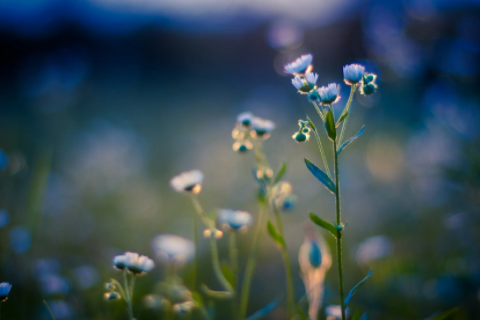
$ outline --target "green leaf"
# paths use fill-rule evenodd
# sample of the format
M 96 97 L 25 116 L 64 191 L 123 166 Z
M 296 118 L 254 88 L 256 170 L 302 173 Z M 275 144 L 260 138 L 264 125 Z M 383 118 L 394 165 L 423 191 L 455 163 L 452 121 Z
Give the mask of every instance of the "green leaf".
M 429 320 L 442 320 L 446 319 L 451 315 L 458 311 L 458 308 L 456 307 L 451 309 L 450 309 L 432 318 L 426 319 Z
M 347 307 L 353 295 L 357 290 L 371 275 L 373 271 L 373 269 L 372 268 L 369 272 L 358 284 L 354 286 L 348 294 L 344 301 L 344 306 Z
M 326 115 L 325 113 L 325 128 L 329 137 L 331 141 L 335 141 L 336 137 L 336 130 L 335 121 L 333 115 L 334 114 L 330 111 L 327 111 Z
M 268 221 L 267 228 L 269 233 L 271 237 L 276 243 L 282 247 L 286 246 L 283 238 L 277 231 L 275 227 L 271 221 Z
M 306 118 L 308 122 L 310 127 L 311 127 L 313 131 L 316 131 L 315 125 L 314 124 L 308 116 L 307 114 Z
M 235 288 L 236 284 L 236 281 L 235 276 L 229 267 L 225 262 L 223 265 L 222 263 L 222 272 L 225 277 L 232 287 Z
M 204 306 L 203 298 L 202 297 L 198 292 L 194 291 L 193 293 L 192 291 L 192 297 L 195 302 L 197 306 Z
M 217 212 L 216 210 L 212 210 L 214 211 L 210 212 L 209 216 L 210 220 L 215 221 Z
M 349 139 L 339 147 L 337 151 L 337 155 L 340 154 L 341 151 L 352 142 L 363 134 L 365 129 L 365 126 L 363 126 L 359 132 L 354 136 Z
M 341 123 L 349 114 L 349 112 L 345 112 L 347 113 L 342 113 L 342 114 L 338 120 L 336 124 L 336 127 L 338 127 Z
M 351 319 L 352 320 L 360 320 L 360 313 L 359 308 L 357 308 Z
M 321 182 L 324 184 L 327 189 L 333 193 L 335 193 L 335 183 L 329 178 L 327 174 L 320 169 L 314 164 L 309 160 L 305 158 L 305 162 L 307 167 L 312 174 Z
M 287 167 L 287 166 L 286 162 L 283 162 L 282 166 L 278 172 L 274 181 L 274 184 L 278 183 L 282 178 L 286 171 Z
M 322 219 L 313 213 L 309 211 L 309 215 L 312 222 L 328 231 L 336 238 L 340 237 L 339 236 L 339 232 L 337 228 L 332 224 Z

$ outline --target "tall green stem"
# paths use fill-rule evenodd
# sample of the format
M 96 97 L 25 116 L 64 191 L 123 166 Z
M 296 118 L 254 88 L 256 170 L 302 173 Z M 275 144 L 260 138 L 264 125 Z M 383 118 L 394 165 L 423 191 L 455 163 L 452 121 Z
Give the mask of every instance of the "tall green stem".
M 285 270 L 287 290 L 287 301 L 289 316 L 289 320 L 294 318 L 294 306 L 295 308 L 294 296 L 293 277 L 291 264 L 288 252 L 285 242 L 283 246 L 281 246 L 283 259 L 284 259 Z M 276 220 L 278 231 L 284 240 L 283 225 L 281 219 L 280 212 L 274 207 L 274 212 Z
M 356 91 L 357 84 L 353 84 L 351 87 L 351 90 L 349 98 L 343 112 L 342 111 L 342 115 L 346 113 L 347 113 L 347 115 L 344 120 L 340 136 L 338 140 L 338 145 L 342 146 L 341 145 L 342 141 L 346 127 L 349 116 L 349 114 L 355 91 Z
M 342 313 L 342 320 L 346 320 L 345 311 L 344 300 L 343 277 L 342 254 L 342 231 L 340 231 L 338 237 L 336 241 L 337 255 L 337 262 L 339 283 L 340 301 Z M 342 226 L 341 219 L 340 193 L 339 175 L 338 156 L 336 151 L 337 149 L 337 144 L 335 140 L 333 143 L 334 160 L 335 182 L 335 192 L 336 214 L 336 226 Z
M 218 251 L 216 240 L 213 236 L 210 240 L 210 245 L 212 253 L 211 252 L 212 257 L 212 261 L 213 267 L 218 279 L 222 284 L 225 289 L 231 293 L 234 294 L 234 289 L 225 277 L 222 272 L 219 260 Z
M 265 222 L 264 224 L 266 209 L 266 205 L 260 204 L 259 216 L 255 230 L 253 242 L 251 251 L 248 259 L 244 278 L 242 286 L 240 303 L 239 318 L 241 320 L 245 319 L 246 315 L 249 297 L 251 284 L 256 264 L 257 255 L 258 255 L 259 246 L 263 233 Z
M 235 281 L 237 280 L 238 272 L 238 250 L 236 244 L 236 232 L 232 230 L 229 233 L 229 245 L 230 263 L 234 277 Z
M 192 290 L 196 290 L 196 282 L 198 263 L 197 259 L 198 253 L 198 243 L 197 224 L 197 220 L 195 216 L 193 218 L 194 238 L 195 253 L 194 257 L 192 274 L 191 279 L 191 284 Z
M 133 315 L 132 303 L 130 295 L 130 289 L 128 282 L 127 271 L 128 270 L 124 269 L 123 274 L 124 279 L 124 283 L 126 299 L 127 307 L 129 314 L 129 316 L 130 320 L 134 320 Z

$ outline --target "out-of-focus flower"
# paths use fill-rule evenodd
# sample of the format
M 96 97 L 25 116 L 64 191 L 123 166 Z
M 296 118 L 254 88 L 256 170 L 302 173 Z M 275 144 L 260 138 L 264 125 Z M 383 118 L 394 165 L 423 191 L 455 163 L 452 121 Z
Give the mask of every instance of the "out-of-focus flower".
M 253 147 L 253 145 L 251 141 L 247 140 L 244 140 L 240 141 L 236 141 L 233 145 L 232 147 L 234 151 L 236 151 L 242 153 L 252 149 Z
M 164 263 L 171 264 L 181 265 L 193 258 L 195 252 L 195 248 L 193 243 L 189 240 L 176 235 L 165 234 L 163 235 L 159 235 L 154 238 L 152 242 L 152 248 L 158 260 Z
M 77 285 L 82 289 L 87 289 L 92 287 L 96 285 L 100 280 L 100 275 L 98 269 L 90 265 L 83 265 L 85 266 L 80 266 L 74 269 L 76 280 Z
M 257 137 L 261 139 L 267 139 L 270 135 L 274 128 L 275 130 L 275 125 L 272 121 L 263 119 L 258 117 L 254 117 L 252 120 L 252 129 L 253 127 L 255 137 Z
M 241 124 L 242 126 L 249 127 L 251 123 L 253 117 L 254 117 L 252 113 L 250 112 L 241 112 L 237 117 L 237 123 Z
M 371 261 L 377 259 L 387 256 L 392 253 L 393 249 L 393 243 L 388 237 L 384 236 L 375 236 L 367 239 L 360 243 L 357 248 L 356 256 L 358 263 L 362 264 L 366 264 Z
M 121 295 L 117 292 L 111 291 L 113 292 L 106 292 L 104 295 L 105 300 L 109 300 L 109 301 L 113 300 L 117 300 L 121 299 Z
M 308 223 L 306 226 L 306 235 L 305 240 L 299 251 L 299 262 L 306 291 L 309 304 L 309 315 L 310 319 L 317 319 L 318 313 L 322 306 L 324 291 L 324 280 L 327 272 L 330 268 L 332 264 L 332 259 L 329 251 L 322 236 L 315 233 Z
M 62 300 L 55 300 L 53 301 L 48 301 L 48 304 L 52 312 L 52 313 L 57 320 L 64 319 L 68 319 L 72 318 L 73 313 L 72 308 L 68 303 Z
M 171 179 L 170 183 L 173 189 L 178 192 L 188 192 L 194 194 L 200 193 L 204 176 L 202 172 L 198 170 L 192 170 L 190 171 L 181 173 L 181 174 L 176 176 Z
M 281 181 L 275 185 L 272 190 L 272 200 L 276 208 L 281 210 L 286 211 L 292 210 L 295 206 L 297 200 L 296 196 L 292 194 L 292 187 L 290 183 L 285 181 Z
M 123 255 L 117 256 L 114 259 L 114 266 L 118 269 L 122 270 L 126 268 L 131 272 L 138 275 L 146 273 L 153 269 L 155 265 L 153 261 L 149 257 L 143 255 L 139 255 L 138 253 L 131 252 L 127 252 Z
M 284 69 L 286 73 L 293 74 L 297 74 L 308 73 L 312 68 L 311 64 L 314 57 L 310 54 L 306 54 L 301 56 L 292 62 L 285 65 Z
M 0 210 L 0 228 L 5 227 L 10 221 L 10 217 L 7 211 L 3 210 Z
M 4 283 L 0 283 L 0 303 L 3 302 L 5 302 L 8 298 L 8 296 L 11 290 L 12 286 L 11 284 L 7 282 L 2 282 Z
M 32 239 L 30 231 L 27 228 L 19 226 L 13 228 L 9 230 L 9 234 L 11 243 L 11 247 L 14 252 L 17 253 L 24 253 L 30 248 Z
M 299 131 L 293 134 L 292 137 L 296 142 L 300 143 L 308 141 L 310 137 L 310 128 L 307 127 L 308 122 L 301 120 L 300 119 L 298 123 L 299 125 Z
M 194 302 L 192 301 L 185 301 L 187 302 L 179 303 L 175 304 L 173 307 L 173 311 L 175 314 L 182 315 L 189 314 L 194 306 Z
M 292 83 L 298 91 L 299 93 L 306 94 L 312 90 L 313 90 L 316 84 L 318 78 L 318 74 L 310 73 L 308 73 L 303 77 L 296 76 L 292 79 Z
M 375 82 L 377 77 L 375 74 L 369 73 L 365 73 L 363 77 L 362 84 L 360 87 L 360 93 L 363 95 L 369 95 L 373 94 L 376 90 L 378 86 Z
M 362 80 L 365 71 L 365 67 L 361 65 L 357 64 L 351 64 L 343 67 L 344 82 L 348 85 L 351 85 L 356 84 Z
M 41 289 L 44 294 L 50 295 L 65 294 L 70 291 L 70 281 L 66 278 L 60 275 L 56 274 L 45 274 L 39 278 L 41 285 Z
M 220 209 L 218 212 L 218 219 L 221 224 L 230 228 L 234 230 L 238 230 L 244 228 L 246 228 L 252 223 L 253 219 L 251 214 L 245 211 L 236 210 L 228 209 Z
M 110 291 L 114 291 L 116 288 L 115 284 L 113 283 L 106 283 L 105 285 L 105 289 L 109 290 Z
M 217 229 L 213 228 L 214 229 L 205 229 L 203 233 L 204 237 L 206 238 L 210 238 L 219 239 L 223 237 L 223 232 Z
M 320 98 L 321 103 L 324 105 L 331 105 L 339 101 L 341 97 L 340 96 L 340 85 L 338 85 L 334 83 L 331 83 L 327 85 L 329 86 L 324 86 L 319 88 L 318 91 Z
M 144 297 L 144 304 L 146 308 L 153 309 L 161 309 L 166 305 L 168 304 L 168 301 L 162 297 L 158 295 L 154 294 L 150 294 Z
M 327 306 L 325 310 L 327 316 L 327 320 L 343 319 L 342 318 L 341 306 L 335 305 L 329 305 L 331 306 Z M 349 311 L 348 307 L 345 311 L 345 313 L 348 317 Z

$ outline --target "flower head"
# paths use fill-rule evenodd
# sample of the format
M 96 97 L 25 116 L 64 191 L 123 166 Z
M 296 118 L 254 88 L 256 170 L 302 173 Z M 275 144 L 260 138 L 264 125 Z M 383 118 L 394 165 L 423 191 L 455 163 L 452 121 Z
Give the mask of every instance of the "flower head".
M 8 296 L 12 287 L 12 285 L 11 284 L 7 282 L 2 282 L 4 283 L 0 283 L 0 303 L 3 302 L 5 302 L 8 298 Z
M 176 235 L 167 234 L 163 235 L 159 235 L 154 238 L 152 242 L 152 247 L 158 260 L 164 263 L 171 264 L 175 264 L 180 265 L 193 258 L 195 252 L 195 248 L 193 243 L 189 240 Z
M 254 117 L 252 113 L 250 112 L 241 112 L 237 117 L 237 123 L 238 123 L 246 127 L 249 127 L 251 123 L 252 118 Z
M 205 239 L 206 238 L 221 239 L 223 236 L 223 232 L 215 228 L 210 228 L 212 229 L 205 229 L 203 233 Z
M 220 223 L 234 230 L 236 230 L 247 227 L 252 223 L 253 219 L 250 213 L 244 211 L 228 209 L 220 209 L 218 212 L 218 218 Z
M 140 255 L 137 253 L 131 252 L 127 252 L 123 255 L 120 255 L 115 257 L 113 262 L 115 267 L 122 270 L 126 269 L 135 274 L 143 274 L 148 272 L 154 268 L 155 264 L 151 259 L 146 256 Z
M 364 74 L 362 84 L 360 88 L 360 93 L 363 95 L 369 95 L 373 94 L 376 90 L 378 86 L 375 82 L 377 77 L 375 74 L 369 73 Z
M 255 136 L 261 139 L 266 139 L 268 138 L 275 127 L 275 125 L 272 121 L 263 119 L 258 117 L 254 117 L 251 124 L 255 134 Z
M 192 171 L 185 172 L 172 178 L 170 184 L 175 191 L 180 192 L 189 192 L 193 194 L 197 194 L 200 193 L 202 184 L 204 177 L 202 172 L 198 170 L 190 170 Z
M 365 67 L 361 65 L 357 64 L 351 64 L 343 67 L 343 70 L 344 80 L 347 85 L 352 85 L 357 83 L 361 81 L 363 77 L 365 71 Z
M 253 145 L 251 141 L 247 140 L 239 140 L 235 142 L 232 147 L 234 151 L 241 153 L 243 153 L 253 148 Z
M 121 295 L 117 292 L 114 291 L 110 292 L 106 292 L 104 295 L 104 299 L 110 301 L 114 300 L 118 300 L 121 299 Z
M 319 88 L 318 91 L 320 98 L 321 101 L 323 105 L 330 105 L 339 101 L 340 97 L 340 85 L 338 85 L 334 83 L 331 83 L 327 85 L 329 86 L 324 86 Z
M 312 67 L 311 65 L 313 58 L 311 54 L 306 54 L 308 55 L 303 55 L 298 58 L 292 62 L 285 65 L 284 69 L 286 73 L 293 74 L 298 74 L 305 73 L 311 71 Z
M 304 77 L 295 76 L 292 80 L 292 84 L 296 87 L 299 92 L 299 93 L 306 94 L 315 88 L 316 83 L 318 78 L 318 74 L 311 73 L 307 73 Z

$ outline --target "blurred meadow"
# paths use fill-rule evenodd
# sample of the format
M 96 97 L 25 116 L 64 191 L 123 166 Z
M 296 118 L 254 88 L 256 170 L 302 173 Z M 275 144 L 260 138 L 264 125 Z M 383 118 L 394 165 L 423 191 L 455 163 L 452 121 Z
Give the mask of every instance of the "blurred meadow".
M 151 241 L 157 234 L 176 234 L 192 240 L 194 210 L 188 198 L 170 188 L 170 178 L 182 172 L 198 168 L 206 175 L 200 198 L 207 212 L 220 208 L 244 209 L 257 218 L 257 184 L 251 173 L 255 161 L 252 151 L 242 154 L 232 151 L 232 132 L 238 113 L 250 111 L 277 124 L 263 148 L 274 171 L 287 161 L 286 177 L 298 198 L 295 209 L 282 215 L 292 265 L 296 300 L 305 294 L 298 261 L 298 251 L 305 238 L 304 226 L 310 210 L 333 221 L 335 202 L 304 166 L 304 157 L 321 162 L 315 140 L 299 145 L 290 137 L 307 113 L 315 122 L 320 120 L 311 104 L 291 86 L 291 77 L 283 72 L 284 65 L 302 54 L 312 53 L 319 84 L 341 83 L 342 107 L 350 93 L 342 78 L 342 66 L 359 62 L 378 75 L 378 92 L 369 98 L 356 94 L 346 135 L 351 136 L 364 124 L 366 133 L 347 150 L 349 156 L 340 160 L 344 223 L 348 232 L 344 239 L 345 284 L 349 289 L 373 267 L 373 275 L 357 293 L 354 302 L 374 320 L 424 319 L 453 307 L 460 307 L 448 320 L 480 319 L 480 2 L 476 0 L 321 0 L 220 1 L 216 0 L 2 0 L 0 6 L 0 281 L 13 284 L 8 300 L 1 305 L 2 320 L 52 319 L 42 301 L 46 299 L 56 319 L 127 320 L 124 301 L 104 301 L 105 283 L 122 275 L 111 266 L 113 257 L 128 250 L 153 257 Z M 265 235 L 261 243 L 258 263 L 253 279 L 248 315 L 286 293 L 282 257 L 274 242 Z M 148 275 L 137 279 L 133 302 L 137 320 L 164 319 L 161 314 L 146 308 L 142 297 L 153 292 L 166 271 L 158 264 Z M 211 287 L 219 287 L 211 265 L 208 241 L 199 236 L 197 278 Z M 326 276 L 323 306 L 338 304 L 336 270 L 333 266 Z M 252 244 L 251 230 L 238 236 L 241 276 Z M 287 320 L 283 303 L 263 319 Z M 216 319 L 229 319 L 229 304 L 216 303 Z M 218 241 L 220 260 L 228 260 L 226 238 Z M 319 229 L 327 241 L 331 252 L 335 252 L 334 241 Z M 191 266 L 187 265 L 179 273 L 187 276 Z

